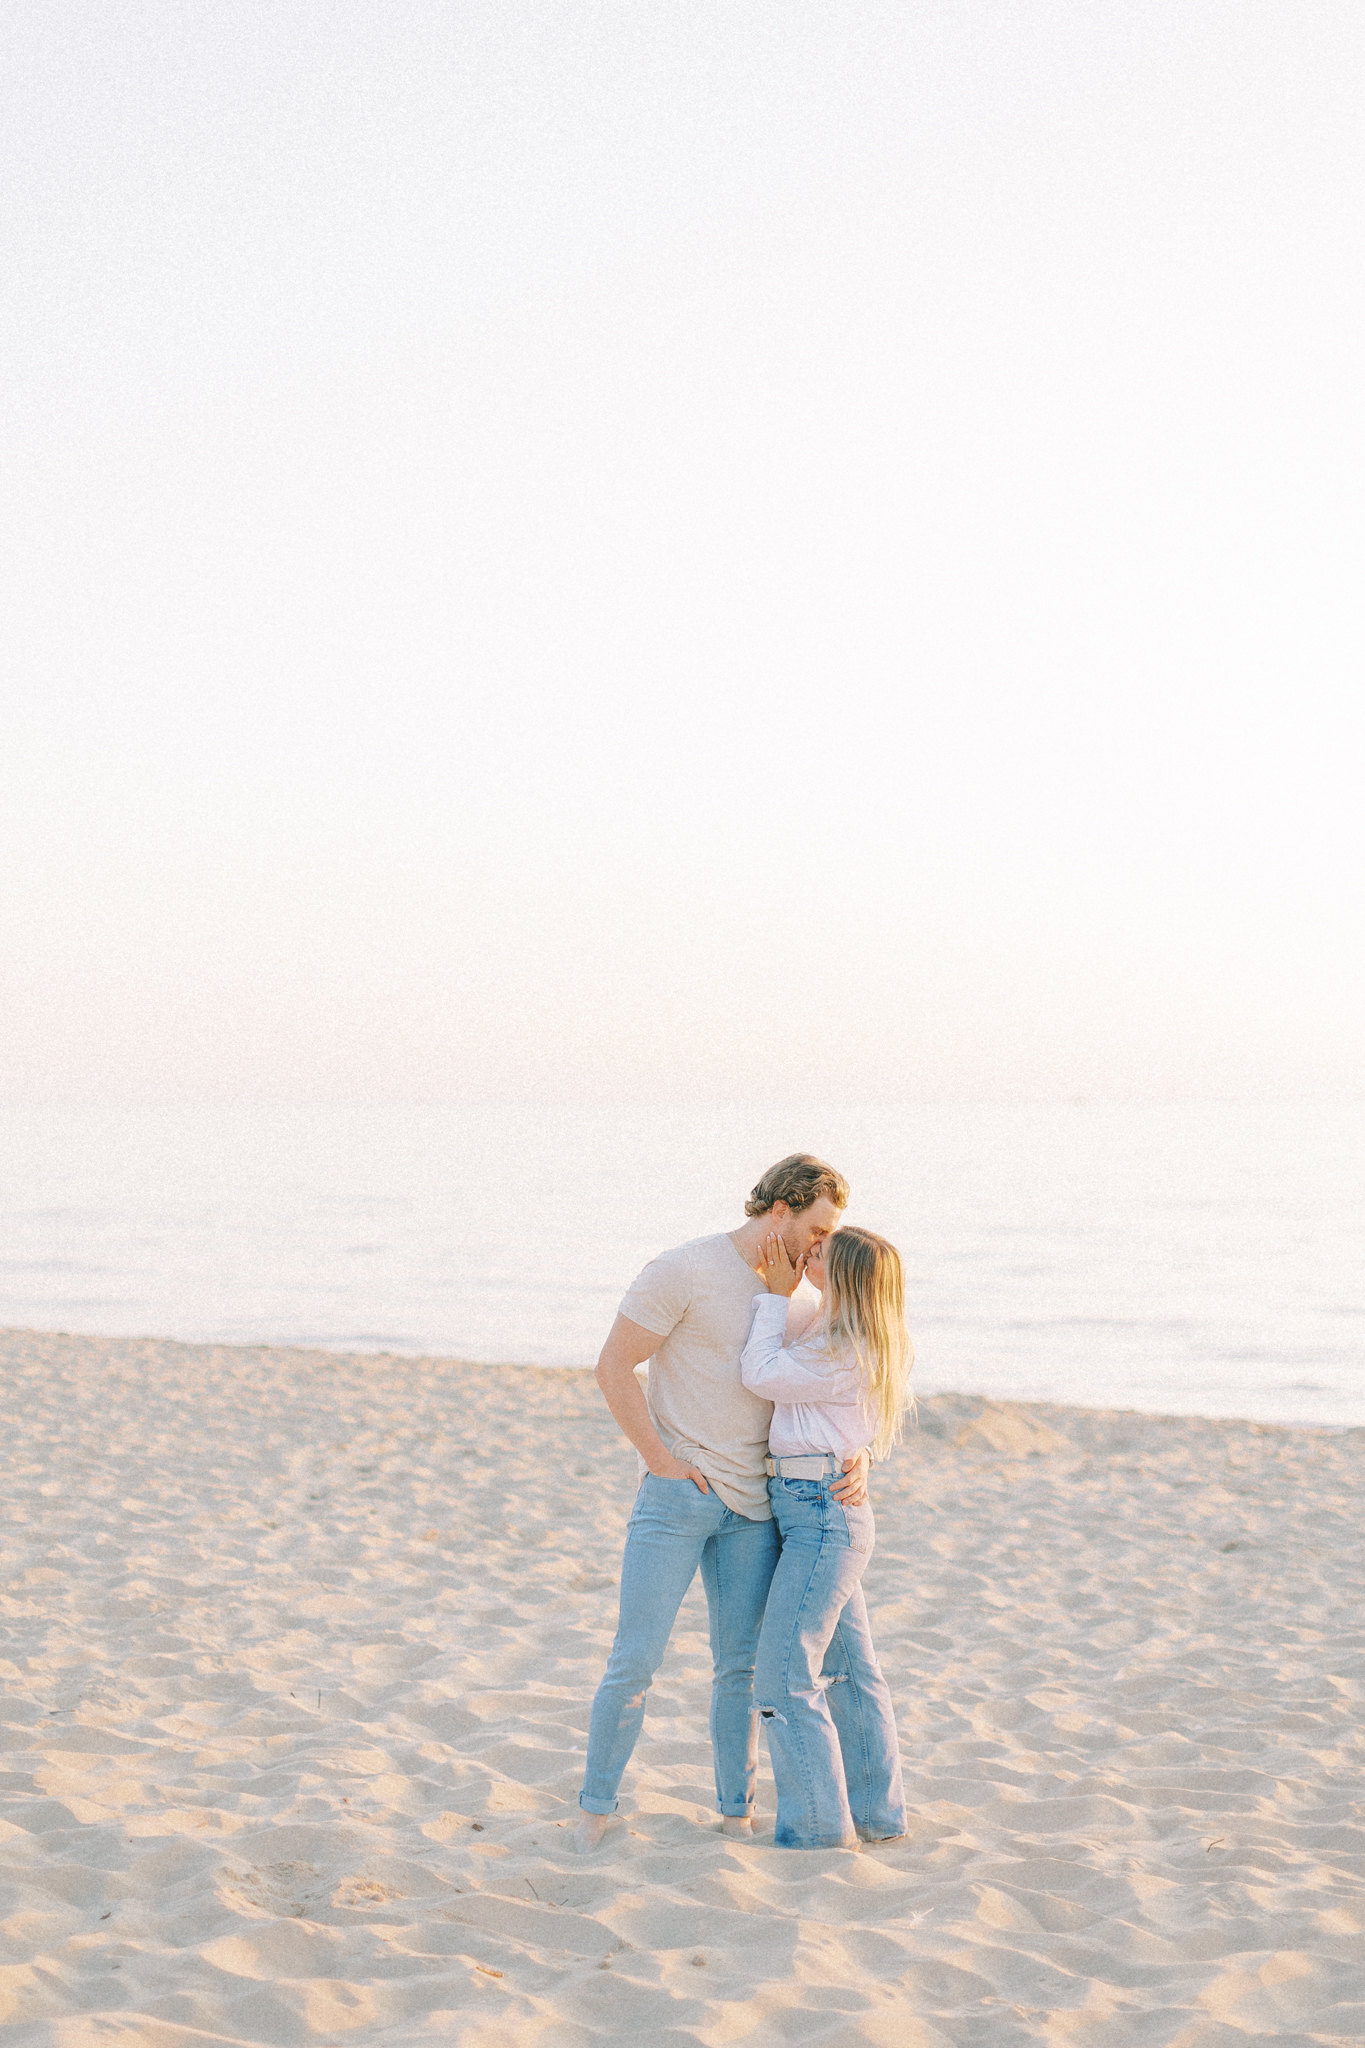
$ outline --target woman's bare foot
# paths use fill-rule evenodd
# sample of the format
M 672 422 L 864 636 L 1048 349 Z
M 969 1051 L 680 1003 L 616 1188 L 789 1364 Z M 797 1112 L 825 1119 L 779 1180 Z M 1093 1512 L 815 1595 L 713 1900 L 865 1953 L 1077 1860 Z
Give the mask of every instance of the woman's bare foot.
M 578 1854 L 589 1854 L 598 1847 L 616 1816 L 609 1814 L 601 1815 L 584 1812 L 574 1832 L 573 1845 Z
M 747 1816 L 727 1816 L 722 1817 L 722 1833 L 727 1836 L 752 1840 L 752 1819 Z

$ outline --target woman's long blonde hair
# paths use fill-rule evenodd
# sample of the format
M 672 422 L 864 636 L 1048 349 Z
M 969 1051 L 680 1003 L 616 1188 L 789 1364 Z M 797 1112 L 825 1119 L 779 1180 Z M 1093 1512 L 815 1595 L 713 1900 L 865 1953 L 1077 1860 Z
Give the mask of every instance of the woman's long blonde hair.
M 905 1321 L 903 1265 L 897 1248 L 876 1234 L 854 1225 L 834 1231 L 824 1242 L 825 1288 L 825 1330 L 830 1352 L 852 1350 L 864 1382 L 867 1405 L 874 1423 L 873 1457 L 885 1457 L 903 1432 L 905 1410 L 911 1401 L 908 1384 L 914 1353 Z

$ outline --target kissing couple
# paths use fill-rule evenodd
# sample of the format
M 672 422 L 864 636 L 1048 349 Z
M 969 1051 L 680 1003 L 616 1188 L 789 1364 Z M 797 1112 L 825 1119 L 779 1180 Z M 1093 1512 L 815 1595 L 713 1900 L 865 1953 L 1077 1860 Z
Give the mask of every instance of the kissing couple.
M 751 1838 L 756 1795 L 758 1721 L 765 1727 L 777 1792 L 777 1847 L 843 1848 L 904 1835 L 906 1816 L 897 1735 L 889 1690 L 875 1657 L 861 1582 L 875 1539 L 866 1481 L 871 1458 L 885 1456 L 901 1433 L 913 1353 L 905 1324 L 903 1266 L 895 1247 L 866 1229 L 839 1226 L 850 1196 L 844 1177 L 822 1160 L 797 1152 L 762 1176 L 736 1229 L 690 1242 L 649 1262 L 625 1295 L 595 1372 L 615 1421 L 640 1455 L 641 1480 L 623 1552 L 618 1632 L 592 1708 L 576 1848 L 589 1854 L 606 1833 L 678 1610 L 699 1565 L 708 1603 L 714 1672 L 710 1724 L 718 1810 L 725 1834 Z M 647 1393 L 634 1369 L 648 1360 Z

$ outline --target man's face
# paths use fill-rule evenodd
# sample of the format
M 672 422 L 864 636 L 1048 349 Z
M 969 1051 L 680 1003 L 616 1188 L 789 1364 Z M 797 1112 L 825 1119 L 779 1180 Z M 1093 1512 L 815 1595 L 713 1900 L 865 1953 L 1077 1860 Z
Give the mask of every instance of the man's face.
M 828 1197 L 821 1197 L 804 1209 L 795 1213 L 783 1202 L 775 1203 L 772 1212 L 774 1226 L 781 1236 L 793 1263 L 837 1229 L 843 1213 Z

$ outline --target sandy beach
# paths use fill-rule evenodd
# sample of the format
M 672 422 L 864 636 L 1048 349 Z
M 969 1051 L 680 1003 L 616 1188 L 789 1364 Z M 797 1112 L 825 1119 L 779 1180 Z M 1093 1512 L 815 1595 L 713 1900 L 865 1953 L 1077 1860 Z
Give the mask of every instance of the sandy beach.
M 12 1332 L 3 1336 L 4 1622 L 0 1645 L 0 2018 L 8 2048 L 438 2041 L 478 2048 L 567 2048 L 595 2041 L 977 2047 L 1031 2041 L 1129 2048 L 1356 2042 L 1365 2037 L 1365 1611 L 1361 1608 L 1364 1435 L 937 1398 L 893 1464 L 873 1475 L 880 1542 L 866 1581 L 874 1628 L 899 1717 L 913 1827 L 907 1841 L 857 1852 L 775 1851 L 765 1759 L 760 1837 L 752 1846 L 719 1836 L 706 1736 L 709 1660 L 700 1586 L 688 1598 L 614 1829 L 591 1860 L 570 1852 L 589 1704 L 614 1629 L 615 1578 L 635 1471 L 588 1374 Z

